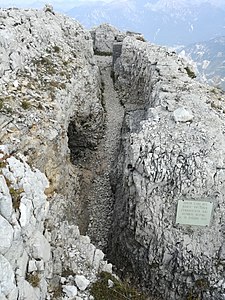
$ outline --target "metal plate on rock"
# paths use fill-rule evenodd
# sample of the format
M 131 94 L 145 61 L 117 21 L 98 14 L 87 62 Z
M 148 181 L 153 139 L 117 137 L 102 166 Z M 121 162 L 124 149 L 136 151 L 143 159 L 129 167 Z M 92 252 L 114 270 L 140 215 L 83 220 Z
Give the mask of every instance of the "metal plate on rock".
M 209 226 L 211 218 L 213 206 L 213 202 L 211 201 L 202 201 L 182 200 L 178 200 L 177 212 L 176 217 L 176 223 L 179 224 L 190 225 L 205 226 Z

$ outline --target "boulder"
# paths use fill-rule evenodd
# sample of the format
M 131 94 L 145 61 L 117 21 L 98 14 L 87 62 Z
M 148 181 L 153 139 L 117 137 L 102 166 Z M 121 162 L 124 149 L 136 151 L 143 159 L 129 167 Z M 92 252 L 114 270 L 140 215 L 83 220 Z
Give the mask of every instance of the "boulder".
M 102 55 L 112 55 L 113 49 L 113 44 L 118 41 L 117 40 L 117 39 L 121 40 L 123 39 L 125 35 L 124 35 L 116 28 L 108 24 L 102 24 L 97 27 L 92 29 L 91 32 L 92 37 L 93 41 L 94 50 L 95 54 Z
M 85 291 L 88 286 L 90 283 L 91 282 L 87 279 L 86 279 L 84 275 L 76 275 L 75 278 L 75 282 L 77 286 L 80 291 Z
M 70 298 L 74 298 L 77 294 L 77 288 L 74 286 L 66 285 L 61 286 L 63 287 L 63 291 L 66 295 L 66 296 Z
M 9 222 L 4 218 L 0 215 L 0 254 L 2 254 L 4 255 L 10 247 L 12 243 L 13 239 L 13 229 Z
M 30 252 L 35 259 L 43 260 L 45 262 L 49 261 L 51 256 L 51 250 L 49 242 L 46 239 L 39 231 L 36 231 L 31 238 L 29 242 L 30 246 Z
M 6 260 L 3 255 L 0 254 L 0 295 L 5 296 L 7 296 L 15 287 L 15 275 L 13 270 L 9 262 L 9 261 Z

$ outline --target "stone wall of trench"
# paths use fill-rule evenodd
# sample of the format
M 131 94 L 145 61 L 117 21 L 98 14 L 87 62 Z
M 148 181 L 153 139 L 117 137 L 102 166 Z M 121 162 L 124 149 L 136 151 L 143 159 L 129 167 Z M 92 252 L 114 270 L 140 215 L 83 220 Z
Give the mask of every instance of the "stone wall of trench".
M 85 148 L 94 148 L 103 134 L 104 112 L 101 101 L 101 94 L 98 68 L 94 61 L 92 40 L 88 31 L 84 30 L 78 22 L 57 14 L 48 5 L 42 10 L 27 10 L 9 9 L 0 11 L 0 143 L 0 298 L 13 300 L 20 299 L 68 299 L 72 296 L 88 300 L 90 295 L 87 288 L 95 279 L 100 270 L 111 270 L 111 266 L 104 261 L 104 254 L 91 243 L 89 237 L 81 235 L 77 226 L 82 220 L 82 204 L 80 200 L 80 175 L 79 166 L 74 166 L 71 162 L 72 150 L 76 144 L 78 154 Z M 80 289 L 77 283 L 77 279 L 81 284 Z
M 114 218 L 110 241 L 109 254 L 115 264 L 120 266 L 123 274 L 131 274 L 138 284 L 161 299 L 224 299 L 225 295 L 224 245 L 225 175 L 224 127 L 225 123 L 224 106 L 224 93 L 218 90 L 215 95 L 210 87 L 202 86 L 193 79 L 190 67 L 174 53 L 163 48 L 139 41 L 134 38 L 125 38 L 120 58 L 116 62 L 114 68 L 115 85 L 126 110 L 123 126 L 120 153 L 111 177 L 115 200 Z M 176 223 L 176 213 L 179 200 L 212 201 L 213 205 L 211 220 L 209 226 L 201 226 L 183 225 Z

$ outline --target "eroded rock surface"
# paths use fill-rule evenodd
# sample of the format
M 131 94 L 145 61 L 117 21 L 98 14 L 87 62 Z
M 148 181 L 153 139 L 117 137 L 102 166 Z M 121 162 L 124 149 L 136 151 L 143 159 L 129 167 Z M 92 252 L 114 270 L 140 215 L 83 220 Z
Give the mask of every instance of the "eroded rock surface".
M 88 232 L 99 246 L 108 248 L 109 257 L 115 262 L 118 268 L 138 282 L 139 286 L 163 299 L 185 300 L 189 297 L 193 299 L 224 299 L 225 290 L 224 273 L 224 179 L 224 142 L 224 95 L 221 91 L 212 92 L 192 79 L 193 73 L 185 61 L 166 49 L 146 43 L 139 34 L 129 38 L 107 25 L 94 30 L 94 47 L 107 57 L 95 57 L 90 33 L 84 30 L 79 23 L 54 13 L 48 5 L 43 11 L 10 9 L 0 11 L 0 51 L 1 55 L 0 78 L 0 141 L 1 145 L 0 152 L 0 299 L 77 299 L 93 300 L 89 288 L 100 271 L 112 272 L 112 265 L 104 261 L 104 253 L 91 243 L 90 238 L 84 234 Z M 213 213 L 210 226 L 202 227 L 179 225 L 175 221 L 178 200 L 213 201 Z M 108 245 L 107 238 L 111 225 L 113 208 L 113 224 Z M 115 68 L 111 73 L 111 62 Z M 122 122 L 122 136 L 120 131 Z
M 121 151 L 115 166 L 116 171 L 112 176 L 116 200 L 110 254 L 116 264 L 121 266 L 123 263 L 125 273 L 133 273 L 138 282 L 161 299 L 211 299 L 224 299 L 225 292 L 223 263 L 225 192 L 224 130 L 225 126 L 224 105 L 224 96 L 221 92 L 220 107 L 215 108 L 213 103 L 218 100 L 218 95 L 213 95 L 208 88 L 191 79 L 187 73 L 187 65 L 173 53 L 162 48 L 138 41 L 133 38 L 126 38 L 123 43 L 121 57 L 117 60 L 114 70 L 117 89 L 126 110 L 123 130 Z M 213 214 L 209 227 L 180 225 L 175 223 L 178 200 L 213 200 Z
M 0 295 L 8 298 L 6 299 L 24 299 L 24 295 L 30 293 L 29 296 L 33 295 L 33 299 L 45 299 L 47 286 L 46 280 L 49 276 L 49 266 L 51 259 L 51 254 L 50 245 L 44 234 L 44 222 L 48 213 L 49 205 L 47 198 L 44 192 L 49 185 L 46 176 L 36 169 L 32 170 L 25 160 L 24 155 L 17 158 L 10 156 L 5 147 L 1 147 L 1 180 L 2 184 L 0 193 L 1 207 L 0 219 L 1 227 L 1 243 L 0 250 L 1 254 L 0 283 Z M 32 263 L 34 268 L 27 268 Z M 7 216 L 4 211 L 8 212 Z
M 88 31 L 84 30 L 78 22 L 54 13 L 51 7 L 47 6 L 43 11 L 10 9 L 0 11 L 0 21 L 1 25 L 0 46 L 1 61 L 0 74 L 0 140 L 2 145 L 8 145 L 1 148 L 0 175 L 0 221 L 1 225 L 0 250 L 0 297 L 10 299 L 69 299 L 68 294 L 75 296 L 76 284 L 74 275 L 83 275 L 90 283 L 96 280 L 97 274 L 102 270 L 112 271 L 112 266 L 104 260 L 104 253 L 93 245 L 88 237 L 81 235 L 77 226 L 83 222 L 80 198 L 80 167 L 72 165 L 71 160 L 75 152 L 78 158 L 83 155 L 82 152 L 95 149 L 103 133 L 105 113 L 102 104 L 99 70 L 94 60 L 92 39 Z M 89 289 L 76 291 L 78 299 L 91 299 Z M 63 284 L 65 293 L 61 292 Z
M 125 36 L 125 34 L 120 31 L 116 28 L 108 24 L 101 24 L 101 25 L 95 28 L 94 27 L 91 31 L 90 30 L 93 41 L 93 45 L 95 54 L 104 55 L 102 56 L 108 55 L 112 55 L 113 53 L 113 44 L 117 41 L 122 41 Z

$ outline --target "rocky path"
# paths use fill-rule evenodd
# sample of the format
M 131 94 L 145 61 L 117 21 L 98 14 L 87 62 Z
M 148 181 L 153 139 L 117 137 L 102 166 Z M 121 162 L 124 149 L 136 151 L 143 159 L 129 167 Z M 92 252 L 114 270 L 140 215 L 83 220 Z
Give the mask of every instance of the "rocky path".
M 105 134 L 99 145 L 92 162 L 91 163 L 96 175 L 94 178 L 88 194 L 88 199 L 89 215 L 90 221 L 87 234 L 91 237 L 92 242 L 97 246 L 103 249 L 107 246 L 108 233 L 111 225 L 111 220 L 114 200 L 112 196 L 110 182 L 110 170 L 118 150 L 120 139 L 120 134 L 124 113 L 123 107 L 121 106 L 110 75 L 112 58 L 110 57 L 106 57 L 96 56 L 101 73 L 101 77 L 104 89 L 103 99 L 105 107 L 106 115 Z

